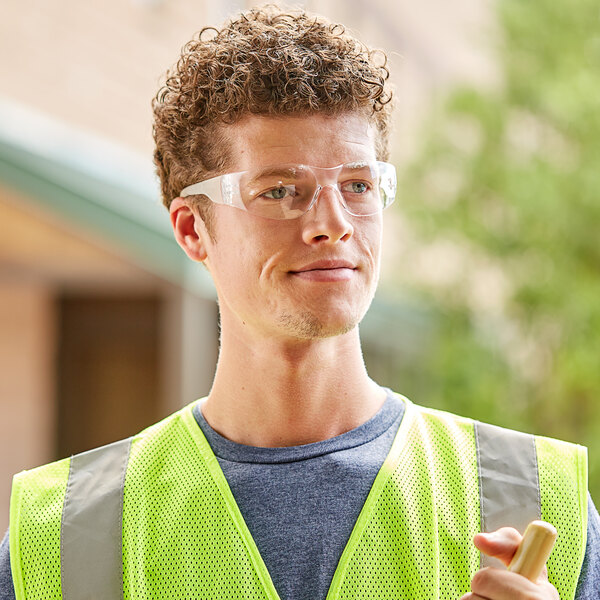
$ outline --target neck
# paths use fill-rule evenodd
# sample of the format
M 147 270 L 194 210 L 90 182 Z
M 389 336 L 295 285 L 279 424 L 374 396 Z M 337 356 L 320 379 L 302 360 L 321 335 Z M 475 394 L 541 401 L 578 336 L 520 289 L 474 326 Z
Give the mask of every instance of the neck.
M 300 445 L 328 439 L 357 427 L 375 415 L 385 400 L 385 392 L 368 377 L 363 361 L 357 327 L 344 335 L 316 340 L 252 339 L 250 343 L 241 336 L 222 335 L 221 346 L 214 383 L 208 398 L 203 407 L 203 414 L 210 425 L 219 433 L 230 440 L 247 445 L 269 447 Z

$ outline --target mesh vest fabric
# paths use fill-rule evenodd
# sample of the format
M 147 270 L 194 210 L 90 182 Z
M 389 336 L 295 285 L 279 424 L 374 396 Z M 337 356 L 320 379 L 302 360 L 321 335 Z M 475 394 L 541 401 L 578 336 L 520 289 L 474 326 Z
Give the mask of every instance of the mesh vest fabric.
M 60 548 L 61 518 L 69 471 L 70 458 L 15 475 L 11 496 L 10 519 L 10 528 L 15 530 L 16 535 L 10 534 L 10 554 L 15 594 L 18 600 L 33 598 L 61 599 L 62 595 L 60 571 Z
M 561 599 L 575 597 L 569 590 L 575 590 L 583 560 L 581 545 L 585 546 L 587 537 L 587 496 L 582 496 L 581 490 L 587 489 L 587 456 L 584 449 L 576 446 L 572 448 L 561 444 L 557 444 L 555 440 L 543 437 L 536 437 L 536 449 L 538 457 L 538 471 L 540 479 L 541 511 L 542 519 L 553 524 L 559 533 L 556 549 L 552 553 L 548 562 L 549 581 L 558 589 Z
M 327 599 L 456 599 L 469 590 L 471 578 L 480 567 L 480 557 L 472 543 L 472 536 L 480 530 L 480 514 L 477 463 L 473 421 L 438 411 L 419 408 L 406 401 L 408 407 L 392 448 L 377 477 L 337 567 Z M 215 457 L 195 421 L 189 406 L 133 438 L 125 482 L 123 514 L 123 587 L 125 599 L 275 599 L 279 598 Z M 17 598 L 61 598 L 60 567 L 60 521 L 69 468 L 69 459 L 15 476 L 11 506 L 11 555 Z M 560 535 L 548 565 L 550 578 L 563 600 L 573 599 L 585 549 L 586 523 L 586 454 L 580 446 L 536 437 L 543 518 L 555 524 Z

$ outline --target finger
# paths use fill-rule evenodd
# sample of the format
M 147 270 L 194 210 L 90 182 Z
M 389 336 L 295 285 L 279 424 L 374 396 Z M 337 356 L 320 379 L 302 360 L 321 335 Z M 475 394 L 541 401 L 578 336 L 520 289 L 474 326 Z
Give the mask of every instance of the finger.
M 471 584 L 471 589 L 475 597 L 492 598 L 495 600 L 516 600 L 522 598 L 542 597 L 547 598 L 558 599 L 558 594 L 555 588 L 546 581 L 544 582 L 534 583 L 518 574 L 498 569 L 488 567 L 477 572 L 473 578 Z
M 549 581 L 548 576 L 548 570 L 546 565 L 544 565 L 536 582 L 537 584 L 545 583 Z
M 474 536 L 474 545 L 482 552 L 487 555 L 498 559 L 508 566 L 514 555 L 522 539 L 522 537 L 517 530 L 513 528 L 505 527 L 489 533 L 479 533 Z

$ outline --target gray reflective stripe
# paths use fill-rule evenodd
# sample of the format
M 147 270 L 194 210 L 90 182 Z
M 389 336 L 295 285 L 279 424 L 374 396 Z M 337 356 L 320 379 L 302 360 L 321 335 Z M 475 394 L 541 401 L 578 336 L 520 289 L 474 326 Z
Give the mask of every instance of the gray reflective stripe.
M 105 446 L 72 457 L 63 510 L 61 526 L 61 576 L 63 600 L 120 600 L 123 596 L 122 571 L 122 510 L 125 475 L 131 443 L 131 438 Z
M 523 533 L 528 523 L 533 520 L 541 518 L 541 506 L 536 448 L 534 436 L 486 424 L 475 422 L 475 432 L 479 473 L 479 482 L 482 531 L 490 532 L 504 526 L 511 526 Z M 482 566 L 497 566 L 499 562 L 482 555 Z

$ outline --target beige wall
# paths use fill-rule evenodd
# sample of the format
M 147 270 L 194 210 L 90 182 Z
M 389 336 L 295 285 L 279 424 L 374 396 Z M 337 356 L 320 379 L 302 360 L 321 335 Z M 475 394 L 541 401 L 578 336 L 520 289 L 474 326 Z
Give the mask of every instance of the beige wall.
M 147 153 L 150 146 L 150 100 L 156 91 L 158 77 L 175 59 L 179 47 L 205 17 L 204 3 L 176 0 L 149 6 L 142 2 L 115 0 L 96 1 L 66 0 L 23 2 L 19 0 L 3 0 L 0 26 L 0 93 L 81 128 L 88 129 Z
M 54 334 L 53 300 L 46 287 L 35 283 L 8 283 L 0 281 L 0 438 L 1 442 L 0 467 L 0 530 L 4 531 L 8 524 L 8 503 L 10 491 L 10 474 L 47 462 L 52 457 L 54 441 L 54 366 L 53 362 Z
M 202 0 L 65 0 L 23 2 L 19 0 L 3 0 L 0 29 L 0 94 L 38 109 L 61 120 L 108 137 L 142 153 L 150 159 L 152 150 L 150 101 L 157 91 L 160 76 L 177 60 L 181 46 L 205 25 L 218 25 L 226 15 L 259 2 L 236 0 L 213 2 Z M 492 0 L 424 0 L 417 2 L 382 0 L 307 0 L 287 3 L 302 6 L 345 24 L 368 43 L 388 50 L 397 89 L 398 151 L 402 157 L 413 147 L 420 118 L 438 92 L 456 80 L 471 80 L 487 85 L 498 83 L 488 42 L 494 31 Z

